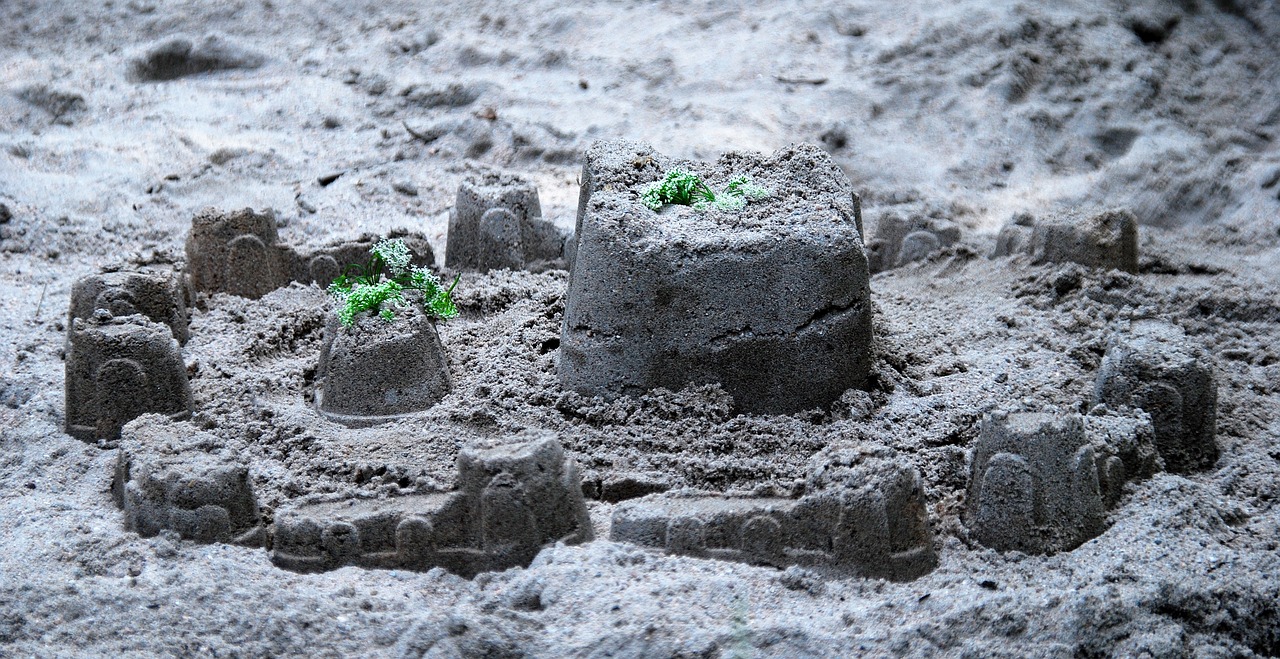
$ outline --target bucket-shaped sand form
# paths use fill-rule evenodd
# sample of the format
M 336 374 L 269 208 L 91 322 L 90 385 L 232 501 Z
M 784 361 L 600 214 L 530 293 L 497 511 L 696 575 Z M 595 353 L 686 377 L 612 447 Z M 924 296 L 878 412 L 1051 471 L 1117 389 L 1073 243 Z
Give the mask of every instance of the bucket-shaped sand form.
M 364 427 L 387 422 L 429 409 L 447 395 L 451 387 L 447 356 L 433 322 L 416 303 L 394 309 L 395 319 L 388 320 L 368 312 L 359 313 L 352 327 L 343 327 L 335 315 L 329 319 L 318 370 L 323 384 L 317 394 L 317 408 L 328 419 L 352 427 Z
M 565 389 L 607 397 L 638 394 L 659 387 L 675 390 L 691 385 L 718 383 L 733 396 L 739 412 L 786 413 L 826 406 L 848 389 L 863 385 L 870 370 L 872 340 L 869 278 L 856 195 L 839 167 L 818 147 L 794 144 L 771 155 L 728 153 L 714 164 L 674 161 L 636 142 L 601 142 L 586 152 L 574 255 L 568 288 L 558 367 L 560 380 Z M 719 191 L 735 176 L 748 175 L 771 194 L 736 211 L 705 210 L 673 205 L 656 212 L 640 202 L 643 190 L 675 166 L 691 171 Z
M 153 322 L 140 314 L 114 317 L 101 310 L 89 320 L 74 319 L 69 330 L 65 378 L 66 432 L 82 440 L 117 439 L 124 424 L 145 413 L 157 413 L 180 419 L 190 415 L 193 403 L 186 368 L 176 339 L 168 326 Z

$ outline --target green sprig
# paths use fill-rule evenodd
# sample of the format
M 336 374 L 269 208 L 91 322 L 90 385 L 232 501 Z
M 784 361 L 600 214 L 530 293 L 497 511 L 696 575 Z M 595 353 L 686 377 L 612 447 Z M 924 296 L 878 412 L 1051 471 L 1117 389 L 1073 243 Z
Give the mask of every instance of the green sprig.
M 458 316 L 458 311 L 451 295 L 458 282 L 458 276 L 446 290 L 436 275 L 425 268 L 410 266 L 412 256 L 403 239 L 380 240 L 372 249 L 370 260 L 363 264 L 350 264 L 329 286 L 328 291 L 338 304 L 337 314 L 343 326 L 352 327 L 359 312 L 374 310 L 387 322 L 395 319 L 395 309 L 405 309 L 410 303 L 403 293 L 407 290 L 415 290 L 421 293 L 420 305 L 430 318 L 445 320 Z
M 717 194 L 699 177 L 685 170 L 674 169 L 667 172 L 662 180 L 650 184 L 641 192 L 641 201 L 649 208 L 655 211 L 661 210 L 662 206 L 673 204 L 690 206 L 699 211 L 713 209 L 725 211 L 738 211 L 744 208 L 748 202 L 767 198 L 771 193 L 765 188 L 755 184 L 749 176 L 740 175 L 732 179 L 723 192 Z
M 654 210 L 659 210 L 665 204 L 692 205 L 699 201 L 714 201 L 716 195 L 699 177 L 687 171 L 679 169 L 674 169 L 667 172 L 662 180 L 651 185 L 642 192 L 642 200 L 645 205 Z

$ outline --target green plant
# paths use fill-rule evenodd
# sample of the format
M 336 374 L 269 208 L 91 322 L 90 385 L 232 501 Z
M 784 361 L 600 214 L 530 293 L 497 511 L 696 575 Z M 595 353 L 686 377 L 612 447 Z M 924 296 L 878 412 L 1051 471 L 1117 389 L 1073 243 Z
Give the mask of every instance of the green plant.
M 749 201 L 767 198 L 770 193 L 767 189 L 754 183 L 749 176 L 741 175 L 733 177 L 722 193 L 717 194 L 698 176 L 682 169 L 672 169 L 666 173 L 663 179 L 647 186 L 641 195 L 642 202 L 651 209 L 656 211 L 669 204 L 688 205 L 699 211 L 714 209 L 728 211 L 742 210 Z
M 407 289 L 421 293 L 419 302 L 428 317 L 444 320 L 458 316 L 458 311 L 451 296 L 459 280 L 457 276 L 447 290 L 436 275 L 425 268 L 410 265 L 411 253 L 403 239 L 383 239 L 371 249 L 371 257 L 365 264 L 349 264 L 329 287 L 328 291 L 338 304 L 337 314 L 342 324 L 349 327 L 354 324 L 356 315 L 367 310 L 377 310 L 378 315 L 389 321 L 395 319 L 394 308 L 406 308 L 410 303 L 404 293 Z

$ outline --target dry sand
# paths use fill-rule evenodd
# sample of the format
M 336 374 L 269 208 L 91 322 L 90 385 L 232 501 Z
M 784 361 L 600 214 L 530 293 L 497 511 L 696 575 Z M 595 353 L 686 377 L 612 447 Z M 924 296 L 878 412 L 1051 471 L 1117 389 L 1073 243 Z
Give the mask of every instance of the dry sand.
M 1280 656 L 1280 63 L 1280 6 L 1273 0 L 1112 3 L 618 3 L 198 2 L 5 0 L 0 6 L 0 517 L 0 656 L 427 656 L 431 657 Z M 862 194 L 869 235 L 887 212 L 954 220 L 965 230 L 960 244 L 871 279 L 879 355 L 871 392 L 849 394 L 831 409 L 785 416 L 738 416 L 714 386 L 606 403 L 561 391 L 555 371 L 565 272 L 464 274 L 458 291 L 462 317 L 442 325 L 455 391 L 423 418 L 359 432 L 326 422 L 308 405 L 328 305 L 321 290 L 295 285 L 254 301 L 218 294 L 194 311 L 186 349 L 199 426 L 241 444 L 266 513 L 307 493 L 398 493 L 450 486 L 457 449 L 469 440 L 534 428 L 554 429 L 582 468 L 593 518 L 605 538 L 612 502 L 668 487 L 793 495 L 815 454 L 863 444 L 885 445 L 922 473 L 942 564 L 917 581 L 823 580 L 805 572 L 673 557 L 607 541 L 548 548 L 529 567 L 465 580 L 444 572 L 342 570 L 305 576 L 272 567 L 266 551 L 126 533 L 108 492 L 115 452 L 62 433 L 65 314 L 73 281 L 106 268 L 177 264 L 192 216 L 203 206 L 274 208 L 283 239 L 297 246 L 406 227 L 426 233 L 442 261 L 448 212 L 460 178 L 478 166 L 508 167 L 537 181 L 545 217 L 572 229 L 581 152 L 593 139 L 643 139 L 673 157 L 710 159 L 727 150 L 768 150 L 804 140 L 827 148 Z M 961 521 L 969 457 L 982 413 L 995 409 L 1084 411 L 1108 337 L 1134 318 L 1168 318 L 1213 355 L 1219 383 L 1218 464 L 1193 475 L 1161 474 L 1128 487 L 1102 535 L 1072 551 L 1048 557 L 996 552 L 973 543 Z M 1014 212 L 1128 206 L 1143 224 L 1138 275 L 988 258 L 996 231 Z M 186 60 L 145 57 L 163 43 Z

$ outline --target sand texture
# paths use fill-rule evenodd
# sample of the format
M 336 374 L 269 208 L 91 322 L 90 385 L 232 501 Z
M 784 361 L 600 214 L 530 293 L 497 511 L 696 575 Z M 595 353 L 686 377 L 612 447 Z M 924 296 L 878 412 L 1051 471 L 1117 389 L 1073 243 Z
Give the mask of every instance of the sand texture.
M 1091 2 L 429 2 L 1 0 L 0 5 L 0 657 L 1065 657 L 1280 657 L 1280 5 L 1274 0 Z M 666 272 L 684 316 L 646 328 L 683 328 L 694 313 L 751 310 L 705 343 L 742 344 L 777 311 L 769 360 L 748 348 L 732 363 L 741 400 L 681 359 L 648 379 L 566 388 L 559 369 L 566 353 L 629 345 L 591 330 L 642 326 L 623 307 L 603 322 L 604 286 L 569 304 L 582 189 L 598 184 L 587 217 L 612 223 L 598 271 L 634 283 L 619 254 L 678 246 L 671 270 L 723 246 L 811 276 L 837 266 L 771 245 L 802 230 L 815 255 L 839 252 L 845 290 L 819 292 L 803 279 L 729 277 L 704 299 L 695 280 Z M 457 319 L 435 323 L 449 375 L 439 404 L 372 424 L 334 422 L 315 407 L 334 304 L 321 287 L 352 254 L 395 232 L 449 283 L 459 273 Z M 272 562 L 276 520 L 379 524 L 385 507 L 421 555 L 488 546 L 490 565 L 529 564 L 466 578 L 381 538 L 399 563 L 355 553 L 296 572 Z M 638 192 L 669 163 L 684 163 L 721 187 L 736 168 L 782 190 L 743 212 L 643 209 Z M 514 178 L 537 187 L 537 203 L 472 202 L 478 259 L 450 261 L 447 238 L 463 181 Z M 826 376 L 822 396 L 808 396 L 803 371 L 779 384 L 769 362 L 787 361 L 788 337 L 813 327 L 805 359 L 835 344 L 857 371 Z M 494 458 L 481 483 L 461 483 L 474 450 L 521 436 L 545 437 L 552 475 Z M 187 242 L 194 218 L 239 212 L 265 239 L 217 237 L 193 288 Z M 600 141 L 644 144 L 657 157 L 584 181 L 583 157 Z M 126 336 L 166 379 L 159 384 L 76 329 Z M 67 421 L 96 400 L 82 384 L 115 381 L 111 413 Z M 417 512 L 458 499 L 485 518 Z M 523 511 L 549 492 L 561 503 L 533 521 Z M 441 549 L 429 537 L 448 523 L 468 531 Z M 775 153 L 824 164 L 784 174 Z M 682 367 L 692 385 L 647 389 Z M 158 389 L 178 402 L 149 409 L 139 399 Z M 307 551 L 348 541 L 327 528 Z M 613 521 L 628 522 L 634 543 L 613 540 Z M 566 315 L 585 333 L 562 348 Z M 561 538 L 533 554 L 528 538 Z

